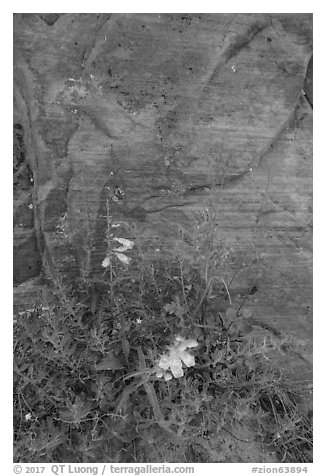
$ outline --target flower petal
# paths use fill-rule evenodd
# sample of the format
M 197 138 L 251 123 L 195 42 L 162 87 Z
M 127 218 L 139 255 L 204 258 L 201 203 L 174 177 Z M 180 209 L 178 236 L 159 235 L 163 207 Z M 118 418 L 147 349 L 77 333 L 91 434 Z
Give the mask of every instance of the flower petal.
M 186 339 L 186 344 L 188 348 L 198 347 L 196 346 L 198 346 L 198 342 L 194 339 L 188 339 L 187 341 Z
M 120 246 L 122 247 L 113 248 L 113 251 L 120 252 L 124 252 L 129 250 L 130 248 L 126 246 Z
M 123 254 L 118 252 L 115 252 L 116 255 L 119 260 L 125 264 L 129 264 L 131 260 L 132 259 Z
M 170 359 L 170 369 L 177 369 L 181 368 L 182 370 L 182 362 L 179 355 L 176 358 L 172 359 Z
M 174 377 L 177 378 L 182 377 L 184 375 L 181 362 L 180 360 L 180 365 L 175 365 L 175 364 L 171 366 L 171 371 Z
M 108 256 L 103 260 L 102 264 L 102 268 L 103 267 L 105 268 L 109 266 L 110 262 L 110 257 Z
M 181 359 L 187 367 L 191 367 L 195 365 L 195 361 L 194 356 L 184 351 L 180 351 L 180 355 L 179 353 Z
M 185 341 L 182 342 L 181 342 L 177 345 L 177 349 L 181 351 L 184 351 L 188 347 Z
M 165 381 L 169 381 L 172 380 L 173 377 L 172 376 L 170 373 L 165 373 L 164 376 Z
M 158 366 L 162 369 L 167 370 L 170 366 L 170 361 L 168 357 L 164 355 L 159 359 Z
M 123 245 L 124 250 L 128 250 L 133 248 L 134 244 L 134 242 L 130 240 L 123 238 L 114 237 L 113 239 Z

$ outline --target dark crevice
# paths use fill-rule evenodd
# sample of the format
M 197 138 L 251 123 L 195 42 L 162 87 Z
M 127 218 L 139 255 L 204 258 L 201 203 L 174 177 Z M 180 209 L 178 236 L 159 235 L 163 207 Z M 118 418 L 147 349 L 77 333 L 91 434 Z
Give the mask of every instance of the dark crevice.
M 40 274 L 42 267 L 41 253 L 39 253 L 37 236 L 35 228 L 34 205 L 33 201 L 34 187 L 34 179 L 32 170 L 27 160 L 28 154 L 25 143 L 25 131 L 23 126 L 19 123 L 15 123 L 13 127 L 13 185 L 14 207 L 14 215 L 13 219 L 14 231 L 13 278 L 14 284 L 18 285 Z
M 313 103 L 311 102 L 309 97 L 305 91 L 303 89 L 303 95 L 306 100 L 311 108 L 312 110 L 313 108 Z
M 304 82 L 303 93 L 304 96 L 311 108 L 312 110 L 313 108 L 313 56 L 311 56 L 307 68 Z
M 24 141 L 24 130 L 22 125 L 18 123 L 14 124 L 13 137 L 13 174 L 14 190 L 18 189 L 21 190 L 28 190 L 32 188 L 34 183 L 32 170 L 26 160 L 26 153 Z
M 177 208 L 185 207 L 187 206 L 196 205 L 197 202 L 185 202 L 187 203 L 182 203 L 170 204 L 157 209 L 147 210 L 146 211 L 147 214 L 156 213 L 160 212 L 166 209 Z
M 14 135 L 13 139 L 14 143 L 13 165 L 13 169 L 14 173 L 18 171 L 19 167 L 23 164 L 25 157 L 25 150 L 23 140 L 23 127 L 19 124 L 15 123 L 17 124 L 14 124 Z
M 102 17 L 100 17 L 99 23 L 100 23 L 98 27 L 93 40 L 89 47 L 84 49 L 81 63 L 82 65 L 82 69 L 84 69 L 88 70 L 89 65 L 88 67 L 89 60 L 93 52 L 97 45 L 98 41 L 99 35 L 105 24 L 111 19 L 113 13 L 109 13 Z
M 267 23 L 263 24 L 255 24 L 251 25 L 249 29 L 245 33 L 237 35 L 235 40 L 227 49 L 224 55 L 227 62 L 247 45 L 262 31 L 267 27 Z
M 50 26 L 53 26 L 62 15 L 65 15 L 62 13 L 40 13 L 39 16 L 44 22 L 45 23 Z

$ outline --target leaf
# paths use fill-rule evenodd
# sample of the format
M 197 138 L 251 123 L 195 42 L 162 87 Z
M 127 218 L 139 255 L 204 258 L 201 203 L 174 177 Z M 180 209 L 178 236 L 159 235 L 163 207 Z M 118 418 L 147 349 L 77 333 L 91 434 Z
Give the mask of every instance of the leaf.
M 125 338 L 123 338 L 121 344 L 123 353 L 126 359 L 127 361 L 129 356 L 130 350 L 130 346 L 129 341 Z
M 173 303 L 171 304 L 167 304 L 164 306 L 164 310 L 168 313 L 170 314 L 174 313 L 175 309 L 175 304 Z
M 65 442 L 66 438 L 66 436 L 62 433 L 51 436 L 43 431 L 41 431 L 41 432 L 36 439 L 31 442 L 31 447 L 32 451 L 38 452 L 46 450 L 48 451 L 52 451 Z
M 66 335 L 63 340 L 62 344 L 65 355 L 71 356 L 75 353 L 77 346 L 77 342 L 73 341 L 70 335 Z
M 253 331 L 253 327 L 248 323 L 245 321 L 240 321 L 237 326 L 237 328 L 241 335 L 245 335 L 250 333 Z
M 229 327 L 232 322 L 236 322 L 237 318 L 237 313 L 235 309 L 231 307 L 230 307 L 226 310 L 225 315 L 225 316 L 223 319 L 224 325 L 227 329 Z
M 180 319 L 186 314 L 186 310 L 183 307 L 178 300 L 174 301 L 169 304 L 167 304 L 164 306 L 164 310 L 169 314 L 173 314 L 180 318 Z
M 112 370 L 111 371 L 115 370 L 122 369 L 124 366 L 120 360 L 116 357 L 114 356 L 113 352 L 110 352 L 107 357 L 106 357 L 95 366 L 96 371 L 108 370 Z
M 61 418 L 68 421 L 73 421 L 77 423 L 78 423 L 89 414 L 92 408 L 92 406 L 90 402 L 85 402 L 82 397 L 78 396 L 76 396 L 75 402 L 76 403 L 72 404 L 69 402 L 67 402 L 68 411 L 62 411 L 59 413 Z

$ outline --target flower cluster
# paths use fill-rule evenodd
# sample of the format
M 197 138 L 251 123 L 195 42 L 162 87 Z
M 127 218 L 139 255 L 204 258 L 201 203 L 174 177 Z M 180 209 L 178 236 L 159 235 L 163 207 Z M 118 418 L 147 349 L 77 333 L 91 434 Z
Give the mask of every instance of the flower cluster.
M 197 341 L 193 339 L 186 339 L 182 337 L 177 336 L 175 341 L 173 345 L 169 346 L 168 353 L 164 354 L 160 359 L 157 365 L 156 370 L 156 375 L 159 379 L 163 377 L 167 381 L 171 380 L 173 377 L 178 378 L 184 376 L 183 364 L 187 367 L 191 367 L 195 365 L 195 361 L 194 356 L 187 351 L 187 349 L 195 347 L 198 345 Z
M 114 237 L 113 240 L 117 241 L 123 246 L 121 246 L 117 248 L 113 248 L 112 251 L 121 262 L 128 265 L 130 262 L 131 258 L 125 255 L 124 252 L 129 250 L 133 248 L 134 244 L 134 242 L 130 240 L 122 238 Z M 110 252 L 103 261 L 102 265 L 105 269 L 110 263 L 111 259 Z

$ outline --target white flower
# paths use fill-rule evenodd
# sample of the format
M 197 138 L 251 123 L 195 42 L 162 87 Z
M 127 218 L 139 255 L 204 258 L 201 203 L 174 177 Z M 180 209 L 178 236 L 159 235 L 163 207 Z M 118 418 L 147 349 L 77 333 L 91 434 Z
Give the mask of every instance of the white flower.
M 118 259 L 123 263 L 128 265 L 130 263 L 131 259 L 131 258 L 128 257 L 122 253 L 117 252 L 115 253 Z
M 131 260 L 131 258 L 130 258 L 124 254 L 124 252 L 132 249 L 134 245 L 134 242 L 130 240 L 122 238 L 114 237 L 113 240 L 118 241 L 122 246 L 115 248 L 112 250 L 118 259 L 125 264 L 129 264 Z M 111 261 L 110 254 L 108 254 L 104 260 L 103 259 L 102 265 L 104 268 L 108 267 Z M 120 224 L 115 225 L 115 227 L 121 226 L 120 225 Z
M 164 370 L 168 370 L 170 366 L 170 360 L 168 356 L 164 355 L 160 358 L 160 360 L 158 364 L 160 368 Z
M 195 365 L 195 361 L 194 356 L 186 351 L 186 349 L 195 347 L 199 344 L 193 339 L 185 339 L 179 336 L 177 336 L 174 344 L 168 348 L 168 353 L 163 355 L 160 359 L 157 365 L 156 374 L 158 378 L 164 377 L 166 381 L 172 378 L 170 371 L 176 379 L 184 375 L 183 367 L 183 363 L 187 368 L 191 367 Z
M 189 348 L 197 347 L 198 345 L 197 341 L 194 339 L 184 339 L 183 337 L 177 336 L 176 337 L 176 342 L 179 342 L 178 347 L 179 348 L 182 350 Z
M 32 419 L 32 417 L 31 413 L 27 413 L 25 416 L 25 420 L 28 421 Z
M 113 249 L 113 250 L 121 253 L 126 251 L 132 249 L 134 245 L 134 242 L 130 240 L 127 239 L 114 237 L 114 240 L 119 242 L 119 243 L 123 245 L 123 246 L 116 248 Z
M 161 369 L 159 369 L 156 371 L 156 375 L 158 378 L 162 378 L 162 377 L 167 381 L 171 380 L 173 378 L 171 374 L 168 372 Z
M 195 361 L 194 356 L 190 354 L 183 350 L 180 350 L 179 352 L 179 356 L 182 361 L 187 367 L 191 367 L 195 365 Z
M 108 256 L 103 260 L 102 264 L 102 268 L 103 267 L 105 268 L 109 266 L 110 262 L 110 256 Z

